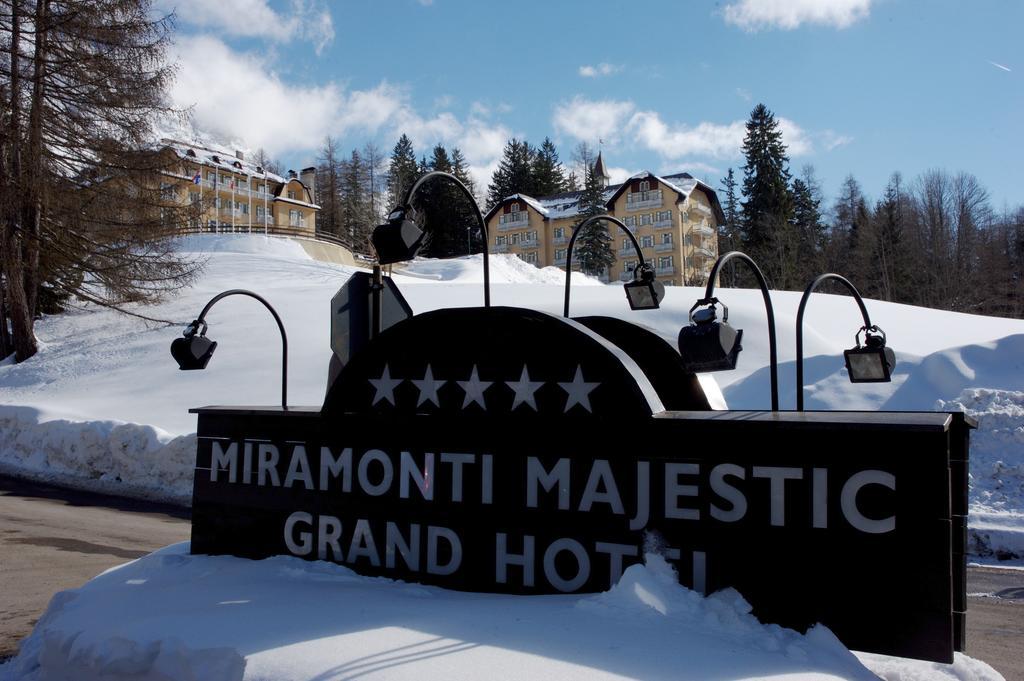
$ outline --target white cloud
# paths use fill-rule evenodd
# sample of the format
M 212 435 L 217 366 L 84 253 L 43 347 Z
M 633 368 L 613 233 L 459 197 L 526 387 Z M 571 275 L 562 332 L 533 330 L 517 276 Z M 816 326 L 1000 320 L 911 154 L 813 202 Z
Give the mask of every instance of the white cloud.
M 705 121 L 692 125 L 665 121 L 657 111 L 637 110 L 633 102 L 626 100 L 608 100 L 592 101 L 576 95 L 570 102 L 557 105 L 554 110 L 553 123 L 556 129 L 577 139 L 593 142 L 598 138 L 613 142 L 623 137 L 634 145 L 654 152 L 664 159 L 674 161 L 695 157 L 728 160 L 739 158 L 746 129 L 744 120 L 722 123 Z M 814 153 L 817 142 L 827 150 L 849 143 L 852 139 L 829 130 L 811 134 L 789 118 L 776 117 L 789 156 L 793 158 Z M 690 162 L 693 169 L 715 172 L 715 167 L 699 162 Z
M 579 75 L 583 77 L 594 78 L 601 76 L 607 76 L 621 71 L 623 67 L 602 62 L 596 65 L 584 65 L 579 67 Z
M 553 121 L 556 131 L 563 132 L 579 139 L 588 141 L 592 143 L 598 139 L 604 139 L 607 143 L 617 139 L 628 118 L 635 108 L 633 102 L 612 100 L 592 101 L 576 96 L 573 100 L 556 106 Z
M 752 96 L 750 92 L 742 88 L 737 87 L 735 90 L 736 95 L 741 98 L 748 102 L 752 101 Z
M 630 177 L 640 172 L 639 170 L 632 170 L 622 167 L 605 167 L 610 177 L 610 183 L 615 184 L 622 183 Z
M 665 157 L 675 159 L 695 155 L 716 158 L 731 158 L 738 154 L 745 132 L 745 123 L 741 121 L 725 124 L 702 122 L 694 126 L 679 124 L 669 125 L 662 120 L 659 113 L 651 111 L 642 111 L 635 114 L 629 122 L 629 127 L 638 143 Z
M 430 116 L 420 115 L 412 106 L 407 88 L 384 81 L 367 90 L 347 90 L 334 83 L 306 86 L 287 82 L 275 73 L 270 59 L 263 55 L 238 52 L 212 36 L 181 37 L 175 47 L 180 71 L 170 94 L 176 107 L 191 107 L 195 126 L 206 134 L 241 148 L 263 148 L 272 155 L 316 153 L 326 136 L 351 137 L 357 141 L 378 136 L 396 138 L 403 132 L 411 137 L 418 154 L 429 154 L 430 147 L 441 142 L 450 150 L 457 145 L 465 155 L 478 186 L 485 187 L 500 159 L 505 142 L 514 133 L 505 126 L 472 113 L 465 121 L 446 111 Z
M 289 42 L 295 40 L 306 40 L 313 44 L 318 54 L 335 36 L 332 17 L 329 10 L 322 0 L 290 0 L 289 10 L 281 14 L 269 6 L 268 0 L 160 0 L 158 5 L 167 10 L 174 10 L 179 21 L 198 28 L 215 31 L 222 35 L 242 37 L 261 37 L 277 42 Z
M 737 26 L 746 31 L 755 31 L 776 28 L 786 30 L 793 30 L 805 23 L 821 25 L 844 29 L 869 16 L 872 0 L 737 0 L 724 7 L 723 14 L 726 22 Z

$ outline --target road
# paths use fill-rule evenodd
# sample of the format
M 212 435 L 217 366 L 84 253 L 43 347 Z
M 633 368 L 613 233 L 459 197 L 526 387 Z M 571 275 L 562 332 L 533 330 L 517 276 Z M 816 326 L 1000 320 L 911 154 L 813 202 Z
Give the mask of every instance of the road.
M 19 641 L 28 634 L 55 591 L 77 587 L 98 573 L 166 545 L 188 539 L 190 530 L 187 510 L 176 507 L 57 489 L 0 476 L 0 658 L 15 654 Z M 969 568 L 967 593 L 976 594 L 968 599 L 968 654 L 989 663 L 1010 681 L 1024 681 L 1024 570 Z

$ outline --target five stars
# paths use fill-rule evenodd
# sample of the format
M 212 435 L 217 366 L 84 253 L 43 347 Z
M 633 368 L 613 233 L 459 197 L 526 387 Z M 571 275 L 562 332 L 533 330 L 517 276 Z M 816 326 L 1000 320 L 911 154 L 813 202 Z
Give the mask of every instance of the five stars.
M 566 394 L 565 413 L 578 406 L 593 414 L 589 395 L 599 386 L 601 382 L 586 382 L 584 378 L 581 365 L 577 365 L 573 380 L 557 383 Z M 513 381 L 503 381 L 513 392 L 512 411 L 525 404 L 535 412 L 539 411 L 536 400 L 536 394 L 547 382 L 531 380 L 528 369 L 524 363 L 519 380 Z M 455 381 L 464 392 L 462 410 L 476 404 L 486 412 L 487 406 L 484 394 L 495 382 L 480 380 L 478 368 L 474 363 L 468 380 Z M 429 402 L 440 408 L 439 390 L 450 381 L 435 379 L 431 365 L 427 364 L 423 379 L 409 379 L 419 391 L 416 408 Z M 367 379 L 375 390 L 372 405 L 385 401 L 396 407 L 395 390 L 405 380 L 391 377 L 389 365 L 385 363 L 380 377 Z
M 531 381 L 525 363 L 519 381 L 505 381 L 505 384 L 514 391 L 514 400 L 511 408 L 513 411 L 521 404 L 528 404 L 534 411 L 538 411 L 534 396 L 536 391 L 545 384 L 543 381 Z
M 483 393 L 491 386 L 493 382 L 480 381 L 477 368 L 474 364 L 469 381 L 456 381 L 465 392 L 465 398 L 462 407 L 464 409 L 474 402 L 478 404 L 486 411 L 486 406 Z
M 368 379 L 371 384 L 376 390 L 372 405 L 376 405 L 382 399 L 386 400 L 395 406 L 394 389 L 404 381 L 401 379 L 392 379 L 390 375 L 388 364 L 385 364 L 382 375 L 379 379 Z
M 423 379 L 420 380 L 412 379 L 412 383 L 416 386 L 419 391 L 419 396 L 416 407 L 420 406 L 426 402 L 431 402 L 436 406 L 440 406 L 438 395 L 439 388 L 449 381 L 443 380 L 435 380 L 430 366 L 428 363 Z
M 564 412 L 568 412 L 574 405 L 580 405 L 588 411 L 592 413 L 592 411 L 589 399 L 589 394 L 601 383 L 597 382 L 584 382 L 581 366 L 578 365 L 573 381 L 569 382 L 559 382 L 558 384 L 568 395 Z

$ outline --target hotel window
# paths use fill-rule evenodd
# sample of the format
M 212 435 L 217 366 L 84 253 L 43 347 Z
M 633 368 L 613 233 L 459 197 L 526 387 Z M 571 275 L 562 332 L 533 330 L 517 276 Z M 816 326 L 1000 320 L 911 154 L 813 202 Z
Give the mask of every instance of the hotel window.
M 628 227 L 636 227 L 636 216 L 627 216 L 623 219 L 623 223 Z
M 522 236 L 520 233 L 517 233 L 509 235 L 509 244 L 516 245 L 520 243 Z
M 640 192 L 646 192 L 650 190 L 650 182 L 648 181 L 641 181 L 640 184 Z
M 652 222 L 652 214 L 644 214 L 640 216 L 640 222 L 641 226 L 646 225 L 650 225 Z
M 287 193 L 287 197 L 290 199 L 295 200 L 296 196 L 295 195 L 295 191 L 290 189 Z
M 520 204 L 516 202 L 513 202 L 510 206 L 510 213 L 516 213 L 520 212 Z
M 673 240 L 673 236 L 671 232 L 667 232 L 661 235 L 661 244 L 672 244 Z
M 539 233 L 535 230 L 525 233 L 524 238 L 525 241 L 537 241 L 538 234 Z
M 654 244 L 652 235 L 648 235 L 640 237 L 641 247 L 645 248 L 652 247 Z
M 261 219 L 264 215 L 264 210 L 263 206 L 256 206 L 256 216 Z
M 200 192 L 189 192 L 189 199 L 191 204 L 196 204 L 200 202 Z
M 301 211 L 297 210 L 289 210 L 289 226 L 300 227 L 304 226 L 304 217 Z
M 623 269 L 624 273 L 630 273 L 634 271 L 637 266 L 637 261 L 625 261 L 623 264 Z
M 538 261 L 538 256 L 536 251 L 531 251 L 524 254 L 523 255 L 524 260 L 528 263 L 534 264 Z
M 553 234 L 554 238 L 564 238 L 564 228 L 560 227 L 556 227 L 558 228 L 554 228 Z
M 554 257 L 556 261 L 565 260 L 566 256 L 566 249 L 556 249 L 554 253 Z
M 661 223 L 662 222 L 671 221 L 671 211 L 659 211 L 657 214 L 657 222 Z
M 496 245 L 506 245 L 507 241 L 507 237 L 505 235 L 501 235 L 496 237 L 495 242 Z
M 631 244 L 632 243 L 630 239 L 626 238 L 623 238 L 625 239 L 622 239 L 622 249 L 624 250 L 630 248 Z
M 673 267 L 673 256 L 663 256 L 658 259 L 658 269 L 667 269 Z
M 211 183 L 215 183 L 216 181 L 216 173 L 212 172 L 208 172 L 207 175 L 207 180 Z

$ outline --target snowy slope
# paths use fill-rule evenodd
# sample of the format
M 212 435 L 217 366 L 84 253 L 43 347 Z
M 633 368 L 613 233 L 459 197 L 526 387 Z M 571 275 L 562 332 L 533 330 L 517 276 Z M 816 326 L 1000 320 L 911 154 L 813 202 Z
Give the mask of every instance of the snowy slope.
M 1001 679 L 987 664 L 958 654 L 954 666 L 866 655 L 867 669 L 822 625 L 802 634 L 756 621 L 747 603 L 732 589 L 704 598 L 680 585 L 673 570 L 660 556 L 648 554 L 645 565 L 632 565 L 609 592 L 578 596 L 515 596 L 465 593 L 359 576 L 343 566 L 282 556 L 257 562 L 229 557 L 190 556 L 185 542 L 167 548 L 99 576 L 80 589 L 58 594 L 17 657 L 0 671 L 0 679 L 102 681 L 189 679 L 213 681 L 318 679 L 419 680 L 528 679 L 538 681 L 686 680 L 771 678 L 780 681 L 877 679 L 868 668 L 881 672 L 891 681 L 921 679 Z
M 0 678 L 140 679 L 479 678 L 484 668 L 488 678 L 574 679 L 667 678 L 873 678 L 823 627 L 800 634 L 756 623 L 741 598 L 729 591 L 704 600 L 678 585 L 658 556 L 630 569 L 616 588 L 600 595 L 520 598 L 465 594 L 360 577 L 339 566 L 281 557 L 264 561 L 189 556 L 181 544 L 110 571 L 77 590 L 58 594 L 18 658 L 0 669 Z M 104 310 L 86 309 L 44 319 L 38 327 L 44 349 L 27 363 L 0 365 L 0 470 L 107 491 L 188 502 L 195 443 L 189 407 L 207 404 L 275 404 L 279 397 L 280 349 L 276 326 L 257 302 L 242 298 L 225 299 L 209 314 L 210 336 L 221 344 L 206 372 L 179 372 L 168 354 L 169 344 L 215 293 L 240 286 L 263 294 L 277 307 L 290 334 L 290 404 L 320 404 L 328 363 L 329 300 L 354 269 L 314 261 L 288 240 L 245 235 L 181 239 L 179 250 L 206 261 L 206 271 L 195 285 L 144 313 L 181 322 L 175 328 L 153 325 Z M 898 354 L 897 381 L 877 386 L 850 385 L 842 369 L 841 350 L 850 346 L 860 318 L 851 300 L 820 294 L 808 307 L 805 338 L 809 408 L 965 409 L 982 419 L 972 462 L 972 539 L 977 554 L 1016 551 L 1024 534 L 1024 435 L 1023 322 L 963 315 L 869 301 L 873 321 L 885 329 Z M 732 408 L 768 408 L 767 345 L 759 291 L 721 290 L 734 325 L 747 329 L 738 371 L 716 375 Z M 480 256 L 447 261 L 417 261 L 394 277 L 415 311 L 482 304 Z M 661 310 L 631 313 L 621 288 L 574 276 L 572 314 L 611 314 L 649 325 L 673 343 L 702 289 L 671 288 Z M 554 269 L 538 270 L 513 258 L 494 256 L 492 260 L 493 302 L 561 313 L 564 273 Z M 861 654 L 862 663 L 887 679 L 999 679 L 988 666 L 962 656 L 950 667 Z M 773 293 L 778 320 L 784 408 L 794 406 L 793 327 L 799 294 Z

